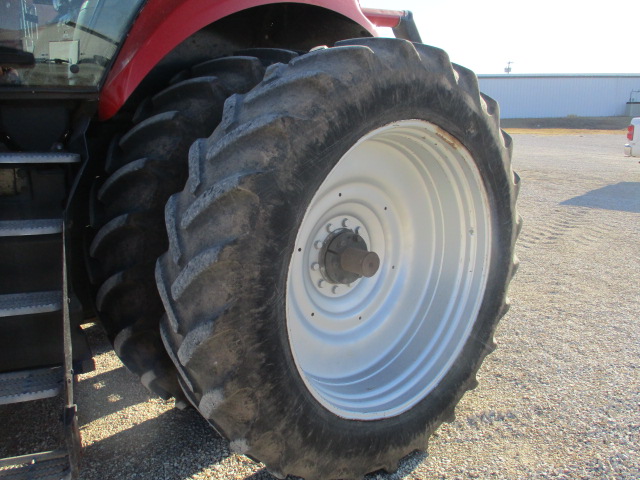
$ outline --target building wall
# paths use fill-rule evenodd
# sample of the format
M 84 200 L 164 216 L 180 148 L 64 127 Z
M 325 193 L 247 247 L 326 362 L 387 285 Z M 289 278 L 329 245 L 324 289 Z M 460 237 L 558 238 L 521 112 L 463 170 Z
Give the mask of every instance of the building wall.
M 623 116 L 627 114 L 627 105 L 632 90 L 640 90 L 640 74 L 596 75 L 525 75 L 512 74 L 508 75 L 478 75 L 481 91 L 498 101 L 502 118 L 530 118 L 563 117 L 571 115 L 592 117 L 607 116 Z

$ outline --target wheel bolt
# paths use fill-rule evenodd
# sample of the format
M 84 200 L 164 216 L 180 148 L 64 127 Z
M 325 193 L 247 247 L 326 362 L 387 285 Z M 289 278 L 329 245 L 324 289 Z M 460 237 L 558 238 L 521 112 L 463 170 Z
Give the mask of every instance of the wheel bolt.
M 344 218 L 342 221 L 342 226 L 346 228 L 348 228 L 350 224 L 350 222 L 348 218 Z
M 319 288 L 324 288 L 327 282 L 326 281 L 321 279 L 322 280 L 319 280 L 317 284 Z
M 327 223 L 326 229 L 328 233 L 331 233 L 333 230 L 333 226 L 330 222 L 328 225 Z
M 311 265 L 311 269 L 314 271 L 318 271 L 320 267 L 319 263 L 316 262 Z
M 332 287 L 332 293 L 335 294 L 339 293 L 339 287 L 340 286 L 336 285 Z
M 323 242 L 319 240 L 314 243 L 314 247 L 317 249 L 321 249 L 323 246 Z

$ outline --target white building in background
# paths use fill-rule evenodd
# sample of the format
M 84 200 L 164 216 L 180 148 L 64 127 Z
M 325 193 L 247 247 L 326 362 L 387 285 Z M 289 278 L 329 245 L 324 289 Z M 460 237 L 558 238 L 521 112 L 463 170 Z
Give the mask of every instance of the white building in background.
M 478 75 L 481 91 L 498 101 L 500 105 L 501 118 L 536 118 L 577 116 L 586 117 L 621 116 L 640 116 L 640 74 L 507 74 L 509 75 Z M 630 99 L 636 102 L 630 104 Z

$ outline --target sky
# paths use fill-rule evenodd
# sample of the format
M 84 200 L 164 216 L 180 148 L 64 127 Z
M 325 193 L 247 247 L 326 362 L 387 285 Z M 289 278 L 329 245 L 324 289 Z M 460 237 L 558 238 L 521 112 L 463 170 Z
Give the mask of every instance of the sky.
M 413 12 L 423 42 L 446 50 L 452 61 L 473 70 L 478 74 L 503 74 L 508 61 L 513 61 L 511 74 L 540 73 L 640 73 L 640 0 L 614 0 L 610 1 L 548 0 L 525 1 L 511 0 L 360 0 L 362 7 L 408 10 Z

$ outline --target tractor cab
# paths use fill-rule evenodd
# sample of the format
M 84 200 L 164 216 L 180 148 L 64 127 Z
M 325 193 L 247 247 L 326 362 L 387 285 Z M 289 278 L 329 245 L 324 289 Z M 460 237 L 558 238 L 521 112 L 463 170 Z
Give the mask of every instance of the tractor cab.
M 0 17 L 0 64 L 2 71 L 0 78 L 0 89 L 7 86 L 97 89 L 140 7 L 142 0 L 127 2 L 108 0 L 73 1 L 61 0 L 9 0 L 1 9 L 5 10 Z

